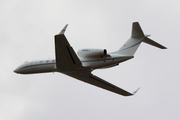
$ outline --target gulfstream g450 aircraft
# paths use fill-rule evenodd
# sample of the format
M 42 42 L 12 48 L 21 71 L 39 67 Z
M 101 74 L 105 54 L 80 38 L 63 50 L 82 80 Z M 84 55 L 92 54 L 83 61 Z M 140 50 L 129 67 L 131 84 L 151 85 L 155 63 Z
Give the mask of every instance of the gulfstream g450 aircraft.
M 79 50 L 76 54 L 64 35 L 64 33 L 67 27 L 67 25 L 65 26 L 59 34 L 55 35 L 55 51 L 56 59 L 52 60 L 32 61 L 26 62 L 18 67 L 18 68 L 14 70 L 15 73 L 24 74 L 42 73 L 49 72 L 59 72 L 67 75 L 82 81 L 96 86 L 107 90 L 121 95 L 126 96 L 134 95 L 138 90 L 132 93 L 130 93 L 104 80 L 92 74 L 91 72 L 96 69 L 103 68 L 107 68 L 116 66 L 120 63 L 128 60 L 133 58 L 136 51 L 141 43 L 142 42 L 149 44 L 162 49 L 166 49 L 167 48 L 150 39 L 145 35 L 144 34 L 138 22 L 134 22 L 132 25 L 132 31 L 131 36 L 128 40 L 120 49 L 116 51 L 108 54 L 106 49 L 83 49 Z

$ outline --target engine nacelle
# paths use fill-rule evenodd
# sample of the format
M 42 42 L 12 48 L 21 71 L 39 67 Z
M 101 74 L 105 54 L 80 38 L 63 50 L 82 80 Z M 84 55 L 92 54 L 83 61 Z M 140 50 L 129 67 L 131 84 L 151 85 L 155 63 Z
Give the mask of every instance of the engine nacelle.
M 102 57 L 106 55 L 107 55 L 107 50 L 105 49 L 82 49 L 77 52 L 78 56 L 83 57 Z

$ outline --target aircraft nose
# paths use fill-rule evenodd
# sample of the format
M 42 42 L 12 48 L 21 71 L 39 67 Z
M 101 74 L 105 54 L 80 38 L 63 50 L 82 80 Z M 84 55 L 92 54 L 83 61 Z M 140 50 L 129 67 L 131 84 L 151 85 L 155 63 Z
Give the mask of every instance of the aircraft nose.
M 17 67 L 13 72 L 18 73 L 19 73 L 19 71 Z
M 25 74 L 26 70 L 25 69 L 25 65 L 27 64 L 23 64 L 19 66 L 12 72 L 19 74 Z
M 13 72 L 18 73 L 16 74 L 21 74 L 22 73 L 21 66 L 20 66 L 16 68 Z

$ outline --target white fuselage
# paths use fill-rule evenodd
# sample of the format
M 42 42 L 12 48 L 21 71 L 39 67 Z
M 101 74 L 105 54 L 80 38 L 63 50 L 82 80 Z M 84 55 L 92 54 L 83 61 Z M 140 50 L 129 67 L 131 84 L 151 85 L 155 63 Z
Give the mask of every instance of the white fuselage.
M 56 62 L 53 58 L 53 60 L 47 60 L 31 61 L 27 61 L 14 70 L 14 72 L 22 74 L 26 74 L 41 73 L 51 72 L 55 72 L 57 71 L 56 66 Z M 91 70 L 103 68 L 107 68 L 115 66 L 119 64 L 119 63 L 127 60 L 133 58 L 133 56 L 121 56 L 113 55 L 109 56 L 110 55 L 102 57 L 94 58 L 79 58 L 82 63 L 82 66 L 86 67 L 90 67 L 91 69 Z
M 135 94 L 139 89 L 132 93 L 128 92 L 117 86 L 112 84 L 105 80 L 97 76 L 92 74 L 92 70 L 106 68 L 117 66 L 120 63 L 133 58 L 134 55 L 139 46 L 140 46 L 141 42 L 144 42 L 154 46 L 162 49 L 166 49 L 167 48 L 154 41 L 148 38 L 144 34 L 138 22 L 134 22 L 132 25 L 132 29 L 131 36 L 127 41 L 120 49 L 116 51 L 108 54 L 106 49 L 82 49 L 78 50 L 77 55 L 75 52 L 73 48 L 69 43 L 67 39 L 64 34 L 65 31 L 67 27 L 67 25 L 62 29 L 60 33 L 54 36 L 55 50 L 55 59 L 53 60 L 48 60 L 32 61 L 26 62 L 18 67 L 18 68 L 14 70 L 15 73 L 24 74 L 42 73 L 51 72 L 59 72 L 79 80 L 101 88 L 124 96 L 130 96 Z

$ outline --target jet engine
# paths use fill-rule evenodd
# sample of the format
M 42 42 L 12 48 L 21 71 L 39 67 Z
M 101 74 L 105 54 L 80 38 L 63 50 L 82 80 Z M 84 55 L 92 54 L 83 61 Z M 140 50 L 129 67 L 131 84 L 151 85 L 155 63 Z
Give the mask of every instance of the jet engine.
M 102 57 L 106 55 L 107 55 L 107 50 L 105 49 L 82 49 L 77 52 L 77 53 L 79 57 L 88 57 L 86 58 L 91 57 Z

